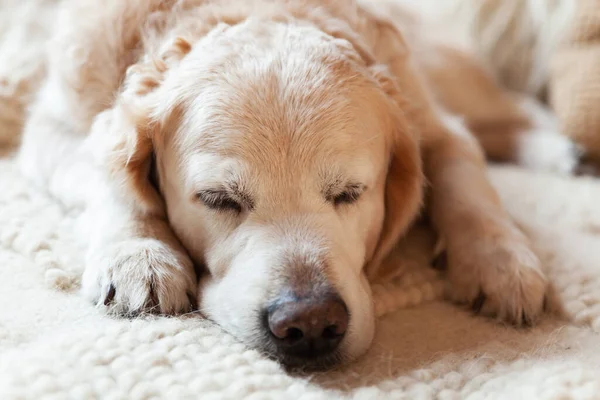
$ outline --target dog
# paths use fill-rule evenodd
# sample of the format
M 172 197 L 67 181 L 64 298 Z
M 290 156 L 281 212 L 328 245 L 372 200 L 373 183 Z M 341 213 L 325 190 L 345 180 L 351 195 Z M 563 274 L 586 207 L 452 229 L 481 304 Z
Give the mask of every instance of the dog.
M 504 90 L 471 54 L 446 42 L 432 38 L 423 19 L 398 1 L 306 0 L 100 0 L 64 3 L 48 51 L 48 73 L 29 111 L 18 159 L 23 175 L 68 205 L 86 209 L 88 233 L 82 293 L 95 304 L 113 314 L 132 316 L 145 312 L 180 314 L 196 309 L 249 346 L 269 354 L 287 366 L 322 367 L 354 359 L 367 350 L 374 335 L 375 319 L 368 277 L 376 274 L 384 259 L 419 215 L 425 212 L 443 243 L 437 259 L 446 266 L 450 300 L 516 326 L 533 324 L 542 314 L 549 284 L 527 238 L 511 220 L 486 176 L 486 157 L 570 174 L 576 162 L 576 154 L 568 140 L 546 133 L 556 129 L 539 104 Z

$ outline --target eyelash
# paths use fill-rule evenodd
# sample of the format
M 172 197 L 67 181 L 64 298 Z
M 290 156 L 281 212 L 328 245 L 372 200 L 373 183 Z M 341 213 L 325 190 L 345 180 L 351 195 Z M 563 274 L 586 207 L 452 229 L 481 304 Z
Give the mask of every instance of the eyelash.
M 196 196 L 204 205 L 211 209 L 219 211 L 234 211 L 237 213 L 241 213 L 243 209 L 242 205 L 237 201 L 224 192 L 208 190 L 197 193 Z M 336 206 L 355 203 L 360 197 L 362 193 L 361 187 L 357 185 L 358 186 L 353 186 L 342 192 L 332 197 L 330 201 Z
M 219 211 L 234 211 L 238 213 L 242 212 L 242 205 L 237 201 L 233 199 L 223 192 L 209 191 L 202 191 L 204 192 L 197 193 L 196 197 L 205 204 L 208 208 Z
M 335 206 L 339 206 L 343 204 L 350 204 L 354 203 L 359 199 L 362 192 L 360 186 L 354 186 L 334 196 L 331 200 Z

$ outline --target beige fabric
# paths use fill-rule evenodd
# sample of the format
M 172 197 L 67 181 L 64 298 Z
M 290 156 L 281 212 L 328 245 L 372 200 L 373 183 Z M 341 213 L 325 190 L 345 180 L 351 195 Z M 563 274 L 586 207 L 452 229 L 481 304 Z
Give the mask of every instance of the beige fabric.
M 600 0 L 579 0 L 577 13 L 564 42 L 554 56 L 553 60 L 550 86 L 551 92 L 551 103 L 559 118 L 564 132 L 585 148 L 594 157 L 600 159 Z

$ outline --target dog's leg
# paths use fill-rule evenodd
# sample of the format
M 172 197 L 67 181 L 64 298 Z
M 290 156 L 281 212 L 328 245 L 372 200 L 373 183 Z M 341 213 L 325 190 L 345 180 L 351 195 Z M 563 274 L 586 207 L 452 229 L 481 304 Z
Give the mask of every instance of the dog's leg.
M 489 119 L 476 120 L 467 118 L 466 122 L 473 131 L 484 150 L 488 159 L 499 162 L 511 162 L 534 170 L 549 171 L 564 174 L 574 173 L 579 163 L 580 152 L 572 141 L 560 132 L 559 124 L 554 115 L 544 106 L 534 99 L 523 95 L 516 95 L 510 96 L 511 105 L 519 113 L 517 117 L 499 114 Z M 508 97 L 503 101 L 509 101 Z
M 33 182 L 47 190 L 67 204 L 81 202 L 81 196 L 71 196 L 78 186 L 51 182 L 55 176 L 60 179 L 73 163 L 81 161 L 77 154 L 97 114 L 111 107 L 128 65 L 134 62 L 140 39 L 140 29 L 150 12 L 160 6 L 161 0 L 134 0 L 128 1 L 108 0 L 106 1 L 68 2 L 62 5 L 58 14 L 57 29 L 48 44 L 47 55 L 47 75 L 29 110 L 29 114 L 25 124 L 18 160 L 22 173 Z M 61 164 L 63 171 L 57 172 Z
M 35 180 L 68 206 L 84 206 L 86 210 L 81 226 L 85 230 L 81 233 L 89 238 L 85 272 L 82 281 L 82 291 L 85 297 L 112 313 L 130 315 L 144 311 L 149 311 L 170 314 L 190 311 L 194 307 L 197 285 L 194 267 L 188 255 L 175 236 L 163 214 L 142 215 L 129 208 L 119 192 L 118 183 L 111 180 L 101 162 L 96 162 L 94 153 L 102 151 L 104 131 L 84 138 L 77 135 L 68 124 L 61 124 L 41 113 L 38 120 L 30 120 L 29 143 L 25 142 L 20 155 L 21 168 L 27 176 Z M 98 115 L 92 131 L 98 130 L 102 131 L 111 114 L 109 110 Z
M 87 138 L 77 137 L 73 132 L 70 138 L 66 126 L 49 122 L 37 128 L 36 137 L 31 134 L 30 139 L 53 139 L 45 144 L 46 153 L 41 153 L 35 160 L 35 151 L 44 151 L 43 143 L 32 142 L 21 154 L 20 160 L 25 171 L 33 165 L 42 169 L 31 176 L 68 206 L 84 206 L 86 210 L 81 225 L 83 235 L 89 239 L 85 270 L 82 281 L 82 290 L 84 295 L 99 306 L 106 306 L 111 313 L 129 315 L 144 311 L 152 311 L 169 314 L 189 311 L 193 308 L 197 283 L 193 264 L 169 226 L 165 216 L 162 212 L 140 213 L 130 208 L 119 191 L 119 182 L 113 182 L 101 160 L 96 160 L 96 153 L 103 153 L 102 147 L 111 144 L 106 142 L 106 124 L 110 122 L 111 110 L 98 114 L 91 133 Z
M 510 162 L 537 170 L 551 171 L 565 174 L 572 173 L 578 165 L 580 152 L 569 138 L 561 134 L 558 122 L 551 112 L 536 100 L 524 95 L 510 93 L 503 89 L 483 67 L 472 57 L 457 50 L 438 45 L 434 50 L 443 62 L 438 61 L 422 63 L 427 78 L 436 97 L 445 109 L 463 118 L 465 123 L 477 138 L 488 159 L 499 162 Z
M 474 311 L 493 316 L 517 325 L 533 323 L 542 311 L 547 287 L 546 279 L 540 268 L 540 261 L 532 251 L 527 238 L 514 224 L 503 208 L 497 195 L 486 177 L 485 159 L 479 146 L 458 118 L 442 115 L 440 119 L 442 123 L 434 128 L 436 138 L 423 149 L 425 171 L 432 187 L 428 205 L 431 219 L 445 245 L 446 251 L 441 259 L 446 266 L 450 285 L 450 296 L 455 301 L 471 305 Z
M 173 233 L 166 219 L 162 216 L 137 215 L 130 210 L 109 187 L 105 186 L 94 203 L 89 207 L 87 220 L 90 225 L 91 240 L 86 259 L 86 267 L 82 281 L 82 291 L 85 296 L 100 307 L 106 306 L 109 312 L 121 315 L 134 315 L 140 312 L 154 312 L 166 314 L 189 312 L 195 307 L 195 296 L 197 284 L 194 267 L 187 253 Z
M 111 120 L 113 99 L 128 65 L 135 61 L 135 52 L 138 48 L 139 30 L 151 11 L 166 4 L 160 0 L 111 0 L 102 2 L 71 2 L 61 13 L 61 20 L 50 50 L 49 71 L 45 82 L 32 108 L 26 125 L 18 162 L 24 175 L 68 205 L 84 205 L 86 209 L 86 225 L 90 239 L 82 285 L 83 293 L 99 305 L 119 314 L 131 314 L 143 311 L 156 311 L 164 313 L 186 312 L 191 308 L 197 286 L 192 262 L 170 228 L 164 214 L 159 211 L 144 214 L 134 211 L 123 199 L 123 189 L 109 177 L 101 162 L 95 162 L 94 153 L 101 153 L 97 147 L 111 145 L 108 124 Z
M 79 129 L 76 120 L 78 116 L 71 113 L 68 107 L 69 102 L 65 98 L 65 92 L 68 88 L 61 87 L 61 81 L 55 77 L 50 76 L 46 79 L 31 108 L 29 117 L 25 124 L 22 141 L 17 160 L 22 174 L 41 189 L 46 191 L 59 200 L 68 208 L 80 206 L 84 206 L 88 185 L 95 181 L 91 161 L 82 154 L 80 149 L 86 137 Z
M 96 180 L 88 198 L 85 220 L 88 227 L 90 241 L 86 258 L 86 267 L 82 281 L 82 290 L 84 295 L 101 307 L 106 306 L 111 313 L 130 315 L 142 312 L 157 312 L 168 314 L 187 312 L 194 307 L 197 282 L 193 263 L 169 225 L 162 200 L 154 189 L 146 198 L 145 206 L 138 205 L 134 199 L 139 193 L 125 183 L 110 168 L 113 153 L 109 150 L 115 144 L 109 139 L 123 127 L 117 123 L 119 112 L 118 107 L 98 114 L 84 147 L 98 166 Z M 145 181 L 149 179 L 149 165 L 144 165 L 140 171 Z

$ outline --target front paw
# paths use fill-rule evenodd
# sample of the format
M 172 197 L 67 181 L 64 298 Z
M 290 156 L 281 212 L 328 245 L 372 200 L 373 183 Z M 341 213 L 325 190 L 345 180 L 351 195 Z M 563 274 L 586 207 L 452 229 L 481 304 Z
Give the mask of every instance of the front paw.
M 197 282 L 192 262 L 188 256 L 158 240 L 149 238 L 135 238 L 110 245 L 106 247 L 91 249 L 88 255 L 86 268 L 82 280 L 82 290 L 84 295 L 101 307 L 105 307 L 109 313 L 130 316 L 145 312 L 165 314 L 175 314 L 189 312 L 195 308 Z
M 530 248 L 525 238 L 518 233 L 509 237 L 495 240 L 477 239 L 461 245 L 449 244 L 444 252 L 440 254 L 435 262 L 437 268 L 445 269 L 449 280 L 448 296 L 455 302 L 468 305 L 475 313 L 495 317 L 502 321 L 518 326 L 528 326 L 534 324 L 544 310 L 548 288 L 547 280 L 541 269 L 540 261 Z

